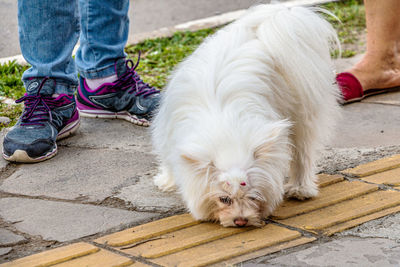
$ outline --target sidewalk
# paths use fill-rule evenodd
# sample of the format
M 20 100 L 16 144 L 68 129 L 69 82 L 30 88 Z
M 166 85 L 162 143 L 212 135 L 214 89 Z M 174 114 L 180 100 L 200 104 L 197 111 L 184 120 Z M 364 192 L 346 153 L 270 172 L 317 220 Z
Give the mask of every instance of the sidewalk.
M 183 204 L 177 195 L 159 192 L 152 184 L 152 177 L 156 172 L 156 161 L 152 154 L 148 129 L 134 126 L 127 122 L 98 119 L 84 119 L 77 134 L 59 143 L 59 153 L 55 158 L 39 164 L 12 164 L 0 159 L 0 262 L 8 266 L 30 266 L 41 263 L 45 266 L 81 266 L 87 264 L 110 266 L 147 266 L 151 264 L 169 266 L 207 265 L 221 262 L 230 263 L 243 262 L 243 266 L 263 266 L 267 265 L 288 266 L 332 265 L 337 266 L 398 266 L 400 262 L 400 248 L 397 242 L 400 238 L 400 197 L 400 156 L 379 160 L 400 153 L 400 92 L 367 98 L 364 102 L 343 106 L 343 117 L 338 125 L 336 135 L 329 146 L 324 149 L 317 168 L 321 174 L 321 194 L 317 201 L 289 203 L 279 210 L 265 228 L 247 231 L 242 229 L 225 229 L 216 225 L 196 222 L 184 213 Z M 357 58 L 336 60 L 338 72 L 357 61 Z M 380 161 L 347 171 L 342 171 L 376 160 Z M 362 226 L 346 230 L 365 222 Z M 179 213 L 178 217 L 167 218 Z M 2 140 L 4 131 L 0 135 Z
M 39 164 L 9 164 L 1 159 L 0 212 L 0 253 L 4 255 L 0 259 L 4 262 L 67 244 L 104 253 L 117 252 L 126 260 L 138 259 L 142 250 L 121 250 L 120 245 L 129 246 L 133 241 L 123 235 L 115 246 L 111 241 L 115 236 L 110 234 L 136 225 L 183 212 L 182 203 L 176 195 L 159 192 L 152 184 L 152 177 L 156 171 L 156 163 L 151 151 L 148 129 L 136 127 L 126 122 L 100 119 L 84 119 L 78 134 L 59 143 L 60 147 L 59 155 L 53 159 Z M 377 190 L 381 188 L 388 189 L 387 185 L 400 185 L 399 169 L 382 173 L 378 178 L 358 179 L 356 173 L 341 173 L 340 171 L 391 155 L 400 153 L 399 137 L 400 127 L 400 92 L 369 98 L 363 102 L 345 106 L 343 117 L 334 140 L 324 151 L 318 165 L 320 172 L 344 176 L 346 180 L 321 189 L 323 202 L 319 200 L 312 205 L 324 205 L 338 215 L 323 223 L 315 219 L 297 221 L 276 216 L 278 224 L 272 224 L 254 236 L 267 238 L 261 247 L 268 243 L 271 235 L 277 235 L 275 242 L 294 241 L 251 255 L 257 257 L 276 251 L 280 252 L 248 262 L 245 266 L 264 263 L 281 265 L 323 265 L 329 257 L 334 265 L 399 265 L 400 249 L 396 242 L 400 237 L 400 215 L 395 215 L 373 221 L 355 230 L 328 237 L 349 227 L 395 212 L 399 209 L 400 200 L 398 191 Z M 182 225 L 172 227 L 174 231 L 196 223 L 178 216 L 174 222 Z M 354 62 L 357 58 L 336 61 L 339 71 Z M 212 240 L 234 235 L 235 229 L 212 237 Z M 148 231 L 156 231 L 167 224 L 157 222 Z M 354 204 L 347 204 L 341 201 L 362 195 Z M 341 226 L 342 221 L 351 222 L 353 218 L 359 218 L 355 223 Z M 365 216 L 383 209 L 385 212 L 361 219 Z M 390 168 L 394 168 L 400 165 L 398 156 Z M 296 203 L 296 210 L 311 204 Z M 315 213 L 315 218 L 324 218 L 329 215 Z M 208 226 L 218 233 L 215 227 L 201 224 L 209 232 Z M 260 246 L 246 246 L 252 252 Z M 379 172 L 385 171 L 378 165 Z M 153 261 L 162 265 L 166 262 Z M 340 226 L 331 228 L 331 224 Z M 288 250 L 283 248 L 295 246 Z M 250 259 L 245 257 L 238 261 Z M 194 237 L 196 232 L 190 232 Z

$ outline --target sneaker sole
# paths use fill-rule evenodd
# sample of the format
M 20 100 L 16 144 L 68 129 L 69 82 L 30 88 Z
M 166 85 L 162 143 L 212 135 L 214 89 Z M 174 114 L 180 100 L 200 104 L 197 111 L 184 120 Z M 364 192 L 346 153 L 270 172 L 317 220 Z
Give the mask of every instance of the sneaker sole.
M 148 120 L 141 118 L 142 119 L 139 118 L 135 115 L 133 115 L 128 112 L 112 112 L 106 111 L 92 110 L 88 110 L 78 109 L 80 114 L 82 117 L 93 118 L 115 119 L 122 119 L 132 123 L 136 125 L 146 127 L 150 126 L 150 122 Z
M 26 163 L 35 163 L 47 160 L 53 157 L 57 154 L 58 150 L 57 144 L 55 144 L 55 146 L 53 150 L 49 152 L 45 155 L 35 158 L 30 157 L 25 150 L 17 150 L 10 156 L 5 155 L 7 154 L 2 153 L 4 159 L 11 162 Z M 80 125 L 80 119 L 79 119 L 75 121 L 74 122 L 67 125 L 62 129 L 58 135 L 56 140 L 60 140 L 70 136 L 71 135 L 77 131 Z
M 58 148 L 57 150 L 57 145 L 55 145 L 55 148 L 50 152 L 40 157 L 34 158 L 30 157 L 24 150 L 17 150 L 10 156 L 5 155 L 3 151 L 3 158 L 8 161 L 12 162 L 25 163 L 35 163 L 39 162 L 44 161 L 53 157 L 57 154 Z

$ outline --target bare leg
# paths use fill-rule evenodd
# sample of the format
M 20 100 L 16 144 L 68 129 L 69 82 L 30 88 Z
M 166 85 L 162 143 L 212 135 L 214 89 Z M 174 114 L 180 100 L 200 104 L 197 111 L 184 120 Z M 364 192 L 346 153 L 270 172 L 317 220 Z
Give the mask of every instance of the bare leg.
M 400 0 L 386 0 L 382 1 L 376 0 L 365 0 L 367 32 L 367 52 L 361 61 L 348 70 L 358 78 L 364 90 L 375 88 L 388 88 L 396 86 L 400 86 L 400 22 L 399 18 L 400 10 Z

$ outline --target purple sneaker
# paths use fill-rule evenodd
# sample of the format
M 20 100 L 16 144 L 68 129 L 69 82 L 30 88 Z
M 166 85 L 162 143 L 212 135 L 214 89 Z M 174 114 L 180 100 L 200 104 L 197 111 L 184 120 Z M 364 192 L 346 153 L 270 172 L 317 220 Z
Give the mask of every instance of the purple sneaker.
M 82 117 L 107 118 L 114 118 L 123 119 L 141 126 L 149 126 L 152 115 L 155 110 L 158 106 L 160 99 L 160 91 L 153 87 L 142 81 L 140 77 L 135 70 L 139 64 L 140 58 L 140 53 L 138 61 L 135 66 L 131 60 L 127 60 L 125 64 L 125 71 L 121 74 L 115 82 L 111 83 L 105 83 L 93 90 L 88 87 L 85 79 L 81 77 L 78 89 L 77 98 L 77 107 Z
M 62 94 L 55 98 L 51 96 L 52 89 L 51 85 L 54 81 L 44 78 L 39 79 L 34 79 L 30 81 L 27 87 L 29 93 L 16 101 L 17 103 L 24 102 L 25 107 L 23 113 L 16 124 L 6 135 L 3 141 L 3 158 L 9 161 L 16 162 L 30 163 L 43 161 L 56 155 L 57 151 L 56 139 L 57 140 L 67 137 L 73 133 L 79 128 L 80 122 L 79 113 L 76 108 L 75 100 L 73 96 Z

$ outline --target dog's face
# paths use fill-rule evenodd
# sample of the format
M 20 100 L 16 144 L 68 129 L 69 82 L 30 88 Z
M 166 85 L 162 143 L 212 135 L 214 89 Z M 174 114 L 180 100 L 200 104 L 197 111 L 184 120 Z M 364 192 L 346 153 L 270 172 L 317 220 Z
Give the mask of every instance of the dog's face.
M 254 226 L 259 227 L 265 224 L 264 220 L 274 208 L 276 203 L 280 202 L 281 194 L 273 193 L 272 187 L 268 186 L 270 184 L 257 177 L 258 170 L 252 172 L 252 169 L 245 171 L 241 171 L 237 169 L 232 169 L 228 171 L 222 171 L 213 166 L 209 166 L 208 172 L 211 178 L 209 192 L 203 196 L 200 207 L 201 213 L 204 219 L 220 222 L 224 227 L 237 227 Z
M 225 146 L 221 145 L 213 157 L 204 152 L 200 153 L 183 153 L 182 157 L 192 178 L 197 184 L 185 191 L 187 202 L 190 210 L 196 219 L 220 222 L 224 227 L 263 226 L 265 218 L 269 216 L 282 200 L 283 196 L 283 184 L 290 158 L 287 129 L 289 124 L 280 123 L 267 133 L 262 135 L 262 141 L 259 145 L 249 146 L 246 142 L 243 149 L 231 150 L 232 144 L 238 144 L 232 141 Z M 208 149 L 204 151 L 215 151 Z M 255 147 L 249 149 L 246 147 Z
M 224 226 L 227 227 L 261 226 L 264 224 L 263 217 L 263 208 L 265 204 L 262 198 L 254 194 L 255 190 L 251 186 L 248 181 L 246 182 L 247 179 L 229 179 L 231 183 L 224 179 L 218 182 L 213 191 L 214 197 L 210 200 L 215 202 L 215 208 L 212 216 Z

